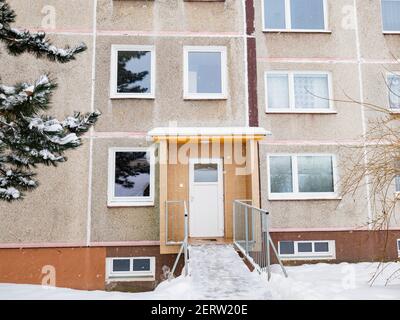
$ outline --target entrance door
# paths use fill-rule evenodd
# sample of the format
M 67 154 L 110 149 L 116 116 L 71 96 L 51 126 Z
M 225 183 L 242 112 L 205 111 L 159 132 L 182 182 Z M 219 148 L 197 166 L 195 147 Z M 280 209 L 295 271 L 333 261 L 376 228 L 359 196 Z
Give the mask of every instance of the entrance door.
M 190 187 L 189 191 L 190 193 L 189 229 L 191 237 L 212 238 L 224 236 L 224 219 L 223 196 L 223 164 L 222 159 L 190 159 L 189 167 Z

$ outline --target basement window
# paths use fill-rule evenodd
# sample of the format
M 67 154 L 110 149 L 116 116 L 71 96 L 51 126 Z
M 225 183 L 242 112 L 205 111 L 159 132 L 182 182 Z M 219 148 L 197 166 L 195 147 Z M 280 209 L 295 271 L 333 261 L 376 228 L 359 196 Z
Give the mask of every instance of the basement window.
M 397 247 L 398 255 L 400 258 L 400 239 L 397 239 Z
M 333 113 L 332 86 L 331 74 L 327 72 L 308 71 L 296 72 L 274 71 L 265 72 L 266 111 L 269 113 Z
M 226 47 L 206 46 L 192 47 L 194 46 L 184 47 L 184 99 L 227 99 L 227 56 Z
M 282 259 L 289 260 L 315 260 L 334 259 L 336 258 L 335 247 L 335 240 L 319 240 L 317 241 L 279 241 L 279 254 Z
M 395 192 L 398 194 L 400 194 L 400 176 L 395 176 Z
M 400 31 L 400 18 L 399 20 L 400 12 L 400 0 L 382 0 L 381 2 L 382 22 L 383 32 L 386 33 L 399 33 Z
M 392 111 L 396 112 L 400 112 L 400 76 L 396 74 L 390 73 L 387 77 L 388 96 L 389 102 L 389 109 Z
M 153 148 L 110 148 L 109 153 L 108 202 L 108 206 L 139 206 L 154 205 L 154 172 L 155 168 L 154 152 Z
M 119 45 L 112 45 L 111 62 L 111 71 L 110 90 L 111 98 L 148 98 L 153 99 L 155 90 L 155 50 L 153 46 Z
M 318 32 L 327 32 L 327 4 L 326 0 L 263 0 L 263 21 L 264 31 L 285 31 Z
M 333 199 L 337 198 L 335 186 L 336 176 L 336 168 L 334 155 L 324 154 L 274 154 L 268 156 L 269 188 L 269 200 L 296 200 L 319 199 Z
M 106 272 L 107 280 L 112 281 L 153 281 L 155 278 L 155 257 L 120 257 L 116 258 L 106 258 Z

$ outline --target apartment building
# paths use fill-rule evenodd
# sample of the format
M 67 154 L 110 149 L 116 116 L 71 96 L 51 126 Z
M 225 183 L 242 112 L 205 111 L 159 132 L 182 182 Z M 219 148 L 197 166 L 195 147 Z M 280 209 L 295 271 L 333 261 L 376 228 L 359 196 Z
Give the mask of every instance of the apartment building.
M 399 1 L 312 0 L 153 0 L 38 0 L 32 1 L 10 0 L 10 4 L 18 14 L 16 27 L 46 31 L 57 45 L 85 42 L 89 49 L 68 65 L 56 65 L 27 56 L 10 57 L 3 53 L 2 83 L 14 83 L 49 71 L 59 83 L 51 112 L 61 117 L 74 111 L 101 110 L 102 116 L 79 150 L 70 153 L 68 162 L 56 168 L 39 168 L 41 186 L 19 203 L 0 203 L 0 282 L 36 283 L 49 282 L 59 286 L 85 289 L 150 290 L 165 278 L 166 267 L 172 267 L 184 235 L 184 212 L 188 213 L 188 235 L 193 243 L 233 243 L 236 226 L 234 200 L 244 200 L 269 211 L 272 225 L 271 233 L 281 255 L 286 261 L 366 261 L 381 258 L 385 234 L 368 230 L 367 224 L 374 214 L 367 186 L 351 196 L 340 197 L 340 179 L 344 172 L 346 157 L 353 152 L 350 147 L 362 143 L 361 137 L 368 129 L 368 120 L 378 115 L 362 106 L 338 101 L 348 97 L 397 109 L 398 67 L 393 55 L 400 48 Z M 399 225 L 394 218 L 388 236 L 385 259 L 398 258 L 400 232 Z M 394 89 L 388 91 L 386 78 Z
M 272 138 L 264 140 L 260 146 L 261 192 L 262 206 L 270 210 L 275 233 L 274 240 L 279 241 L 280 253 L 288 259 L 333 259 L 337 261 L 353 261 L 378 259 L 383 257 L 398 258 L 398 216 L 392 216 L 389 233 L 369 232 L 368 221 L 374 221 L 380 209 L 375 210 L 370 189 L 363 183 L 355 195 L 342 196 L 339 184 L 347 173 L 352 153 L 357 154 L 362 144 L 360 137 L 366 134 L 371 120 L 383 115 L 362 105 L 373 104 L 397 110 L 398 63 L 394 57 L 399 49 L 399 26 L 398 22 L 400 1 L 332 1 L 326 0 L 306 1 L 284 0 L 280 1 L 264 0 L 255 2 L 255 26 L 259 125 L 272 132 Z M 361 105 L 343 102 L 350 100 L 360 101 Z

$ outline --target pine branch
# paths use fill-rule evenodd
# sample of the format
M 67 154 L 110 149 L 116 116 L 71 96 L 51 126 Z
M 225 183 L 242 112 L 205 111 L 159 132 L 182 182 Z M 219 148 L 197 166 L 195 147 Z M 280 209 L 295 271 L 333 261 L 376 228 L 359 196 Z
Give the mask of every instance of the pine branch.
M 81 43 L 76 46 L 71 48 L 68 46 L 64 48 L 58 48 L 52 44 L 50 40 L 46 38 L 46 34 L 43 32 L 32 33 L 27 30 L 19 30 L 10 26 L 10 24 L 14 23 L 16 15 L 5 0 L 0 0 L 0 41 L 3 41 L 6 45 L 9 52 L 16 56 L 26 52 L 36 55 L 39 58 L 46 58 L 52 61 L 56 61 L 61 63 L 65 63 L 75 59 L 75 55 L 86 50 L 87 46 L 83 43 Z
M 30 170 L 40 164 L 50 166 L 54 166 L 67 160 L 65 152 L 80 146 L 82 142 L 79 137 L 89 130 L 96 122 L 100 116 L 100 112 L 81 113 L 77 112 L 61 121 L 42 112 L 49 109 L 52 95 L 57 86 L 47 75 L 43 75 L 32 83 L 19 83 L 12 86 L 0 85 L 0 200 L 12 201 L 21 199 L 25 192 L 36 188 L 39 184 L 32 177 L 36 174 Z M 11 24 L 15 22 L 16 15 L 5 0 L 0 0 L 0 41 L 5 42 L 9 52 L 14 55 L 19 55 L 25 52 L 34 54 L 38 58 L 46 58 L 53 61 L 64 63 L 75 59 L 75 55 L 85 50 L 86 46 L 82 44 L 72 48 L 59 49 L 52 45 L 43 32 L 32 33 L 11 28 Z
M 32 84 L 24 83 L 20 83 L 14 86 L 10 86 L 0 85 L 0 115 L 8 114 L 14 116 L 20 113 L 29 115 L 38 113 L 40 111 L 48 109 L 51 96 L 53 91 L 58 86 L 50 80 L 47 75 L 43 75 Z

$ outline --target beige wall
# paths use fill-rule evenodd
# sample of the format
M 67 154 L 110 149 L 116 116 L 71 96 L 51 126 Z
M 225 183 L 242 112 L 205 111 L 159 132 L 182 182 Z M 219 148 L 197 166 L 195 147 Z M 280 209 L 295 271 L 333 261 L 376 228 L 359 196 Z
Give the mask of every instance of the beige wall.
M 52 167 L 39 168 L 37 178 L 40 183 L 39 187 L 31 193 L 27 193 L 25 198 L 21 201 L 12 203 L 0 202 L 0 243 L 39 242 L 59 242 L 84 243 L 86 239 L 86 223 L 88 190 L 87 177 L 89 160 L 88 144 L 85 140 L 83 145 L 79 150 L 68 152 L 68 162 L 61 164 L 56 168 Z
M 92 195 L 92 222 L 91 226 L 92 234 L 91 240 L 95 242 L 108 241 L 159 240 L 159 231 L 158 186 L 158 166 L 156 166 L 156 185 L 154 189 L 155 195 L 155 206 L 141 207 L 107 207 L 108 158 L 108 149 L 112 147 L 145 147 L 149 145 L 144 139 L 95 139 L 93 151 L 93 172 Z
M 178 126 L 243 126 L 246 122 L 246 105 L 243 44 L 242 38 L 231 38 L 157 37 L 142 37 L 100 36 L 97 43 L 97 56 L 96 71 L 97 75 L 95 105 L 103 114 L 96 128 L 97 131 L 145 131 L 158 126 L 168 126 L 170 121 L 176 121 Z M 155 45 L 156 55 L 156 74 L 155 99 L 110 99 L 109 91 L 111 44 Z M 183 47 L 191 45 L 198 46 L 206 45 L 227 46 L 228 74 L 228 100 L 183 100 Z
M 11 204 L 0 201 L 0 243 L 35 242 L 58 242 L 85 243 L 86 237 L 88 187 L 89 151 L 89 140 L 84 138 L 82 147 L 67 154 L 68 162 L 60 164 L 57 168 L 38 166 L 38 175 L 39 187 L 32 192 L 27 193 L 25 199 Z M 86 35 L 72 35 L 52 34 L 51 38 L 54 44 L 61 46 L 68 45 L 73 45 L 83 41 L 88 45 L 88 50 L 79 56 L 76 61 L 65 64 L 50 63 L 43 59 L 39 60 L 31 55 L 25 54 L 18 57 L 9 56 L 6 52 L 4 46 L 0 44 L 0 58 L 2 65 L 0 73 L 2 83 L 11 85 L 20 82 L 32 82 L 44 73 L 48 73 L 59 85 L 52 98 L 52 107 L 48 113 L 61 119 L 77 110 L 84 112 L 90 111 L 91 60 L 92 56 L 91 37 Z M 37 27 L 39 19 L 40 8 L 35 1 L 30 1 L 27 6 L 32 9 L 32 17 L 27 16 L 28 9 L 21 5 L 27 1 L 10 1 L 11 5 L 21 13 L 18 20 L 18 25 Z M 47 1 L 41 1 L 43 5 Z M 84 9 L 83 1 L 80 1 Z
M 255 18 L 255 22 L 257 42 L 257 52 L 258 58 L 272 57 L 277 58 L 305 58 L 306 60 L 322 58 L 338 58 L 347 59 L 357 57 L 355 38 L 356 39 L 354 30 L 342 28 L 342 19 L 344 15 L 342 11 L 344 7 L 353 4 L 353 0 L 328 0 L 328 27 L 329 33 L 289 33 L 262 32 L 262 13 L 261 4 L 263 0 L 254 0 L 256 10 Z
M 345 66 L 336 64 L 306 63 L 270 63 L 260 62 L 258 65 L 258 87 L 259 117 L 261 126 L 272 132 L 272 139 L 277 140 L 339 140 L 358 139 L 362 129 L 361 108 L 359 105 L 341 102 L 341 100 L 348 100 L 347 95 L 359 101 L 359 83 L 357 73 L 358 69 L 356 65 Z M 331 72 L 333 97 L 333 110 L 337 113 L 329 114 L 282 114 L 266 113 L 265 86 L 265 72 L 277 70 L 292 71 L 324 71 Z
M 223 2 L 208 3 L 192 2 L 185 2 L 181 0 L 155 1 L 129 1 L 99 0 L 98 7 L 98 28 L 104 30 L 129 30 L 175 32 L 186 32 L 190 31 L 195 32 L 241 33 L 243 29 L 243 21 L 242 2 L 237 0 L 227 0 Z
M 85 242 L 87 238 L 86 228 L 89 220 L 92 241 L 159 240 L 159 216 L 157 199 L 154 207 L 107 208 L 107 162 L 108 148 L 115 146 L 146 146 L 145 132 L 156 126 L 164 126 L 175 120 L 179 126 L 242 126 L 246 124 L 245 47 L 243 35 L 244 19 L 241 0 L 228 0 L 221 2 L 186 2 L 179 0 L 157 1 L 131 1 L 97 0 L 96 45 L 95 55 L 93 51 L 93 32 L 94 0 L 8 0 L 18 13 L 17 27 L 40 29 L 44 15 L 41 11 L 45 5 L 54 6 L 56 15 L 55 29 L 47 30 L 55 45 L 74 44 L 83 40 L 90 49 L 77 57 L 77 61 L 62 65 L 35 59 L 31 56 L 11 57 L 2 52 L 1 81 L 8 84 L 22 80 L 34 79 L 47 70 L 60 85 L 54 95 L 52 114 L 62 117 L 76 110 L 89 111 L 92 105 L 91 94 L 92 76 L 95 76 L 94 108 L 101 110 L 103 114 L 93 134 L 84 139 L 84 147 L 68 154 L 70 161 L 55 168 L 41 168 L 38 173 L 41 185 L 22 202 L 12 204 L 0 203 L 0 242 Z M 344 93 L 359 100 L 361 84 L 365 101 L 386 105 L 385 85 L 381 75 L 388 70 L 400 70 L 399 66 L 393 63 L 392 55 L 400 50 L 400 35 L 383 35 L 381 31 L 380 1 L 357 0 L 358 28 L 345 27 L 346 9 L 353 4 L 353 0 L 329 0 L 329 34 L 288 33 L 263 33 L 261 23 L 261 0 L 255 0 L 258 80 L 258 104 L 260 125 L 274 133 L 260 149 L 262 205 L 270 208 L 274 227 L 356 227 L 366 221 L 366 191 L 362 189 L 355 202 L 351 199 L 336 201 L 268 201 L 266 162 L 266 152 L 335 152 L 340 160 L 340 153 L 334 145 L 358 140 L 363 131 L 361 107 L 335 101 L 336 114 L 325 115 L 265 114 L 264 72 L 268 70 L 326 70 L 332 73 L 334 99 L 346 98 Z M 112 44 L 150 44 L 156 46 L 156 98 L 152 100 L 130 99 L 109 99 L 110 53 Z M 219 101 L 184 101 L 182 97 L 183 85 L 183 45 L 226 45 L 228 54 L 228 99 Z M 93 185 L 88 187 L 90 158 L 92 161 Z M 89 188 L 92 194 L 90 205 L 91 220 L 87 219 Z M 376 114 L 366 111 L 364 123 Z M 138 139 L 126 138 L 133 133 L 140 135 Z M 92 73 L 92 61 L 95 56 L 95 72 Z M 94 144 L 91 158 L 90 141 Z
M 341 197 L 341 184 L 344 173 L 345 162 L 351 154 L 360 152 L 358 148 L 352 148 L 344 146 L 307 146 L 301 145 L 293 146 L 275 146 L 263 144 L 260 148 L 260 161 L 262 205 L 269 210 L 273 228 L 324 228 L 365 227 L 367 216 L 367 204 L 365 196 L 365 189 L 363 186 L 356 195 Z M 268 200 L 268 189 L 267 156 L 274 153 L 307 153 L 330 154 L 336 155 L 337 166 L 336 171 L 337 175 L 336 178 L 337 184 L 335 185 L 338 195 L 337 199 L 327 200 Z
M 98 0 L 96 9 L 94 0 L 8 0 L 18 15 L 16 26 L 22 28 L 43 29 L 44 6 L 52 6 L 55 10 L 55 27 L 45 30 L 56 45 L 73 45 L 83 40 L 90 49 L 78 56 L 76 61 L 64 65 L 52 63 L 26 55 L 16 58 L 3 53 L 0 58 L 3 66 L 1 72 L 2 82 L 11 84 L 20 80 L 34 79 L 47 70 L 60 85 L 54 95 L 51 113 L 61 118 L 75 110 L 87 112 L 93 108 L 100 110 L 103 114 L 93 132 L 84 138 L 84 146 L 68 155 L 70 161 L 55 168 L 40 168 L 38 177 L 41 184 L 38 189 L 27 195 L 24 201 L 12 204 L 0 203 L 0 243 L 29 242 L 58 242 L 77 243 L 113 241 L 159 240 L 158 172 L 156 172 L 155 205 L 148 207 L 107 208 L 107 188 L 108 148 L 113 147 L 132 147 L 150 145 L 146 140 L 146 132 L 157 126 L 164 126 L 175 120 L 179 126 L 242 126 L 246 124 L 246 101 L 244 40 L 242 36 L 244 28 L 242 2 L 234 0 L 212 3 L 186 2 L 179 0 L 157 1 L 132 1 Z M 110 60 L 112 44 L 150 44 L 156 46 L 156 96 L 154 100 L 134 99 L 109 99 Z M 227 47 L 228 67 L 228 99 L 216 101 L 183 101 L 183 45 L 215 45 Z M 95 77 L 94 101 L 92 102 L 92 76 Z M 93 29 L 95 8 L 97 17 L 95 39 Z M 95 52 L 92 51 L 94 39 L 96 43 Z M 91 186 L 87 185 L 91 174 L 92 178 Z M 95 57 L 95 70 L 91 69 Z M 87 233 L 88 222 L 90 233 Z
M 8 1 L 17 14 L 16 27 L 25 28 L 41 29 L 47 25 L 49 14 L 55 12 L 55 32 L 66 31 L 74 31 L 78 32 L 91 30 L 93 22 L 93 0 L 70 0 L 66 1 L 58 0 L 10 0 Z
M 265 108 L 265 89 L 264 72 L 271 70 L 308 71 L 327 71 L 332 74 L 333 100 L 349 100 L 349 98 L 386 107 L 388 102 L 386 85 L 382 76 L 391 71 L 400 70 L 400 66 L 394 63 L 393 56 L 400 48 L 400 35 L 383 35 L 381 17 L 380 0 L 369 1 L 357 0 L 357 7 L 355 12 L 352 0 L 328 0 L 329 33 L 276 33 L 262 32 L 262 14 L 261 1 L 256 1 L 256 24 L 258 83 L 258 105 L 260 125 L 273 133 L 260 148 L 262 204 L 270 210 L 274 227 L 285 228 L 323 228 L 356 227 L 364 224 L 368 221 L 367 188 L 360 188 L 358 195 L 345 197 L 341 200 L 268 201 L 268 177 L 266 161 L 266 154 L 275 152 L 292 153 L 308 152 L 315 153 L 331 152 L 337 155 L 339 175 L 343 175 L 348 165 L 345 160 L 348 156 L 348 145 L 358 142 L 368 126 L 368 121 L 382 115 L 368 109 L 362 109 L 360 105 L 351 103 L 334 101 L 335 114 L 267 114 Z M 351 18 L 352 11 L 357 13 L 358 25 L 354 24 L 356 20 Z

